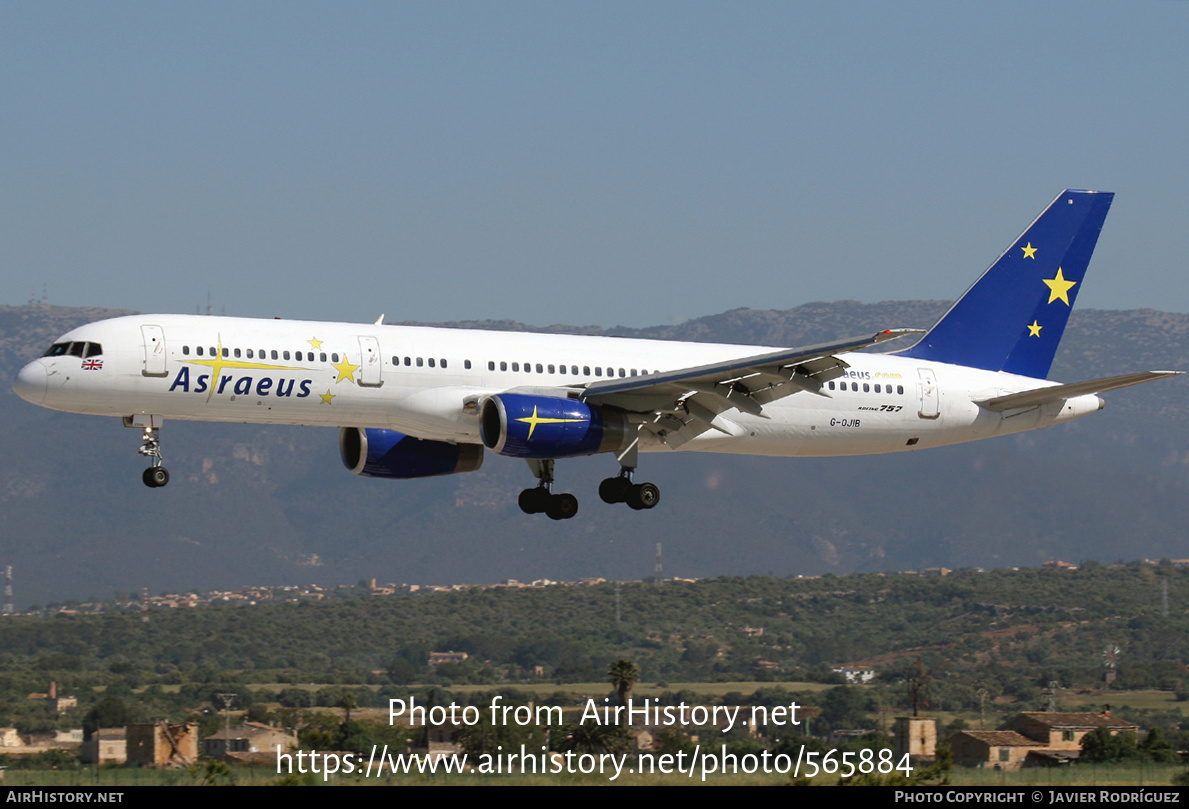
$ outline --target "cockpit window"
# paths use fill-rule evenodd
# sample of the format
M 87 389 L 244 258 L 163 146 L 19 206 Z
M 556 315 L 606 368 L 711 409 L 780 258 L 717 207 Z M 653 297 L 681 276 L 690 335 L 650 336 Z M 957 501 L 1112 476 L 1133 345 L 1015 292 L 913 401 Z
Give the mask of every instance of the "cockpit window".
M 55 343 L 41 356 L 46 357 L 55 357 L 68 355 L 83 358 L 89 358 L 102 355 L 102 349 L 101 344 L 81 341 Z

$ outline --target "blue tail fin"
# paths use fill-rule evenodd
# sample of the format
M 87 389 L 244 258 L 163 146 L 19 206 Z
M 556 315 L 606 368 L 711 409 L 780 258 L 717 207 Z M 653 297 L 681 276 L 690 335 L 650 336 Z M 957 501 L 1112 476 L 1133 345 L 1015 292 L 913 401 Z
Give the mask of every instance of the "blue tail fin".
M 1042 379 L 1046 378 L 1114 195 L 1110 193 L 1068 189 L 1060 194 L 917 344 L 900 355 L 909 357 L 1004 372 Z

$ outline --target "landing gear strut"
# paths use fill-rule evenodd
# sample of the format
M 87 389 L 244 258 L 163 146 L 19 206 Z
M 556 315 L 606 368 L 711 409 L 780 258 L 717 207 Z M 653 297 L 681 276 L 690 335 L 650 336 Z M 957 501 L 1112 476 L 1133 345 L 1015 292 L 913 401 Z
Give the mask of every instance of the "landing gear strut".
M 124 418 L 124 426 L 129 427 L 137 427 L 142 429 L 142 444 L 137 451 L 150 459 L 150 465 L 142 475 L 142 480 L 147 487 L 156 488 L 164 486 L 168 483 L 170 478 L 169 473 L 163 465 L 161 450 L 160 427 L 162 420 L 159 416 L 138 415 Z
M 551 490 L 554 479 L 554 459 L 545 460 L 529 460 L 530 467 L 540 482 L 536 487 L 523 490 L 519 495 L 518 503 L 522 511 L 527 514 L 543 513 L 555 520 L 564 520 L 572 518 L 578 511 L 578 499 L 570 493 L 553 494 Z

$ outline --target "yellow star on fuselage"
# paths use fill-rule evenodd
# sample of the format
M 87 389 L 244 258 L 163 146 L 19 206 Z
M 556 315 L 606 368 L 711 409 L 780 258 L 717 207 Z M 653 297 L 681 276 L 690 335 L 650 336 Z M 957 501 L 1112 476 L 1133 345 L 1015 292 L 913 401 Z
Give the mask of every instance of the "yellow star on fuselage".
M 1040 337 L 1040 332 L 1043 327 L 1034 319 L 1033 323 L 1027 326 L 1029 330 L 1029 336 Z
M 338 373 L 338 377 L 335 379 L 336 384 L 345 380 L 354 383 L 353 373 L 359 369 L 360 365 L 351 364 L 345 354 L 342 362 L 332 365 Z
M 516 421 L 530 424 L 530 430 L 525 440 L 531 440 L 536 426 L 540 424 L 579 422 L 585 421 L 581 418 L 551 418 L 538 416 L 538 409 L 535 404 L 532 416 L 515 419 Z
M 320 395 L 322 402 L 329 405 L 332 404 L 331 400 L 336 397 L 329 390 L 325 393 Z
M 1035 259 L 1035 254 L 1038 249 L 1031 246 L 1030 241 L 1026 246 L 1022 248 L 1025 258 Z
M 1048 286 L 1050 290 L 1048 302 L 1050 304 L 1059 299 L 1063 301 L 1067 306 L 1071 305 L 1068 295 L 1069 290 L 1076 285 L 1077 281 L 1069 281 L 1064 278 L 1062 269 L 1059 267 L 1054 279 L 1042 279 L 1044 284 Z
M 313 338 L 308 341 L 313 349 L 318 349 L 322 346 L 322 342 L 316 338 Z

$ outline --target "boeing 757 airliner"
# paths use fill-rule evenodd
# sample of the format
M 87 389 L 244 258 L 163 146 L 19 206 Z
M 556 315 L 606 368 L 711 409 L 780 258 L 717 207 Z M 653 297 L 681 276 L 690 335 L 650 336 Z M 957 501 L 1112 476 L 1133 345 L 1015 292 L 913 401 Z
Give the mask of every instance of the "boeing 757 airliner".
M 352 472 L 365 476 L 408 479 L 478 470 L 486 451 L 526 459 L 539 484 L 520 493 L 521 510 L 567 520 L 578 511 L 576 497 L 553 491 L 555 460 L 607 452 L 617 460 L 620 471 L 599 485 L 601 500 L 649 510 L 660 500 L 657 485 L 633 481 L 641 452 L 696 451 L 783 456 L 829 456 L 906 451 L 966 442 L 1061 423 L 1102 409 L 1100 393 L 1178 373 L 1153 371 L 1063 385 L 1046 378 L 1114 194 L 1069 189 L 1061 193 L 915 345 L 897 353 L 855 353 L 867 347 L 920 331 L 899 328 L 799 349 L 382 325 L 383 317 L 373 325 L 176 315 L 136 315 L 92 323 L 65 334 L 20 371 L 13 390 L 33 404 L 68 412 L 122 417 L 125 426 L 142 430 L 140 453 L 150 458 L 142 479 L 150 488 L 167 485 L 160 434 L 164 419 L 339 426 L 341 459 Z

